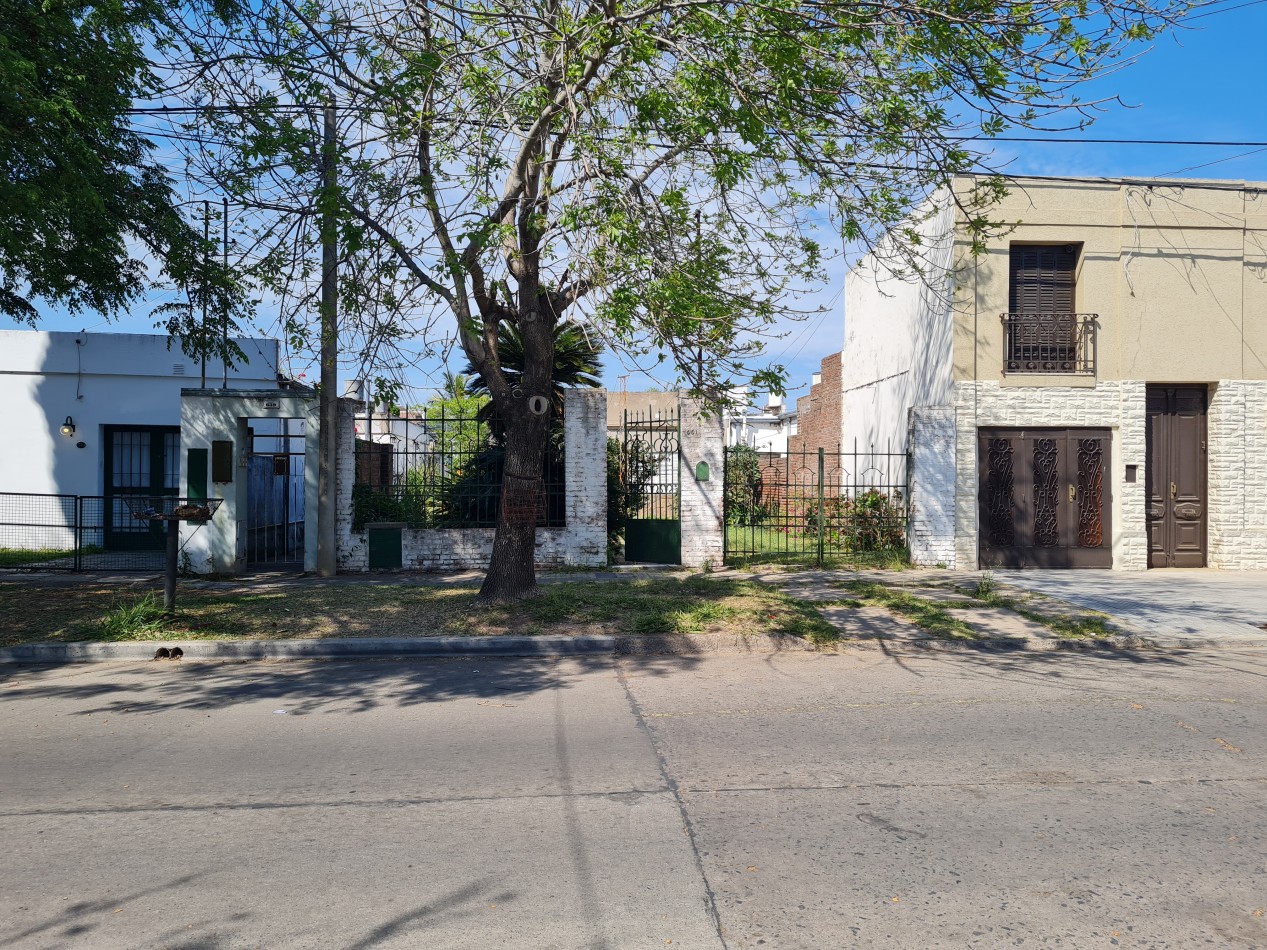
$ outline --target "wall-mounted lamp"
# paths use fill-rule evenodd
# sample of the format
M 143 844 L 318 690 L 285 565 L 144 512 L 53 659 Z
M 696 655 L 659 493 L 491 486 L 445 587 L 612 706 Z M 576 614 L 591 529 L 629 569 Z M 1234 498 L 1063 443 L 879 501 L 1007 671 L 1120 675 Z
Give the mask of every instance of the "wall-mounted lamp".
M 62 434 L 69 437 L 75 433 L 76 429 L 72 418 L 68 415 L 61 427 Z

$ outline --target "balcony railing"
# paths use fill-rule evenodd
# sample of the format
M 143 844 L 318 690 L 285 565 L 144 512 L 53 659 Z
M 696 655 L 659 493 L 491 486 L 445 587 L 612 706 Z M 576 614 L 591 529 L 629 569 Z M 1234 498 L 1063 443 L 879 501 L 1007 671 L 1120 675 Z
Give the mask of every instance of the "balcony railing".
M 1089 313 L 1046 312 L 1042 313 L 1005 313 L 1001 315 L 1004 327 L 1005 373 L 1010 374 L 1047 374 L 1096 376 L 1097 329 L 1098 315 Z

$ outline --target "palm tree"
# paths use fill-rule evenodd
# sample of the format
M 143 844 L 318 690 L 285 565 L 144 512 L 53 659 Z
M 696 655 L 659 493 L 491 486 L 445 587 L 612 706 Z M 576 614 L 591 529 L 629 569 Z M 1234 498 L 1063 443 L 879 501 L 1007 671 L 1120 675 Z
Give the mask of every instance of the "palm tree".
M 562 417 L 565 389 L 575 387 L 601 388 L 599 357 L 603 347 L 588 337 L 580 325 L 573 322 L 561 322 L 553 327 L 554 352 L 552 371 L 551 416 L 555 421 Z M 518 382 L 523 372 L 524 350 L 518 329 L 503 322 L 499 327 L 498 352 L 503 374 L 512 389 Z M 467 392 L 477 395 L 490 395 L 479 370 L 468 362 L 458 378 L 465 377 Z M 504 432 L 491 401 L 480 409 L 480 417 L 489 422 L 495 434 L 500 437 Z

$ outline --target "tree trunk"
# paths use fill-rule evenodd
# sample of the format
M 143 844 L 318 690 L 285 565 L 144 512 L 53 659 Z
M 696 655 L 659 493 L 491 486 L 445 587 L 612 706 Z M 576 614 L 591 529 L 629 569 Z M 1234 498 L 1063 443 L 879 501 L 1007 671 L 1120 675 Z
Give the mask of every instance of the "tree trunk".
M 553 314 L 549 314 L 548 303 L 537 294 L 535 280 L 530 276 L 521 280 L 520 332 L 523 345 L 524 366 L 518 386 L 508 392 L 493 392 L 495 406 L 506 427 L 506 447 L 501 505 L 490 564 L 479 595 L 481 601 L 492 602 L 519 599 L 536 589 L 535 564 L 536 515 L 543 500 L 540 490 L 550 426 L 549 400 L 553 370 Z M 525 497 L 525 487 L 533 491 Z
M 537 415 L 522 409 L 518 413 L 503 416 L 507 423 L 507 428 L 502 500 L 489 568 L 479 595 L 480 601 L 499 602 L 521 598 L 535 589 L 535 548 L 536 516 L 525 516 L 521 498 L 518 505 L 508 506 L 506 485 L 539 485 L 543 474 L 543 464 L 549 429 L 549 414 Z

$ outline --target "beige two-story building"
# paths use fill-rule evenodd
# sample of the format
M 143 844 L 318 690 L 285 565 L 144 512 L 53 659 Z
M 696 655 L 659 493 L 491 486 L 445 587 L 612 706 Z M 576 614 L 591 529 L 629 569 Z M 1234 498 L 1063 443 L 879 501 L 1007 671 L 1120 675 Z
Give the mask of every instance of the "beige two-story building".
M 943 193 L 922 220 L 923 279 L 898 279 L 887 272 L 883 250 L 864 259 L 847 277 L 845 338 L 842 359 L 842 440 L 876 444 L 888 436 L 905 443 L 912 456 L 910 541 L 914 560 L 969 568 L 994 566 L 1267 568 L 1267 185 L 1231 181 L 1018 179 L 989 216 L 1010 224 L 974 255 L 959 204 Z M 966 177 L 954 186 L 961 195 L 972 185 Z

